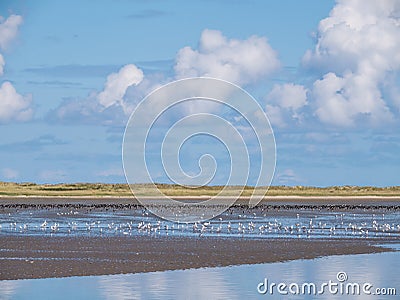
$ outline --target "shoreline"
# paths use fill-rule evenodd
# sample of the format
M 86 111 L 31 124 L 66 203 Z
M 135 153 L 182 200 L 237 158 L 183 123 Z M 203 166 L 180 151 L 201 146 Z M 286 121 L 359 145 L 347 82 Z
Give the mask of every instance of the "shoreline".
M 208 236 L 180 236 L 166 235 L 158 236 L 150 233 L 142 235 L 108 236 L 90 235 L 90 231 L 87 236 L 71 236 L 52 234 L 44 236 L 9 234 L 0 235 L 0 280 L 6 280 L 120 274 L 149 272 L 195 268 L 214 267 L 278 262 L 301 259 L 312 259 L 325 256 L 376 253 L 395 250 L 381 246 L 399 242 L 398 236 L 373 237 L 360 239 L 343 237 L 337 238 L 324 237 L 320 239 L 273 237 L 269 238 Z M 338 196 L 324 197 L 268 196 L 251 212 L 259 214 L 265 209 L 283 214 L 290 216 L 305 209 L 317 209 L 316 215 L 322 210 L 329 212 L 333 210 L 361 212 L 375 209 L 399 213 L 400 207 L 400 198 L 396 197 L 391 198 L 374 196 L 364 197 L 348 197 Z M 44 209 L 40 216 L 40 222 L 56 215 L 54 209 L 76 208 L 80 212 L 95 211 L 107 211 L 110 207 L 124 210 L 143 208 L 133 197 L 71 197 L 67 196 L 53 197 L 4 197 L 0 197 L 0 212 L 7 221 L 8 216 L 32 209 Z M 243 197 L 234 204 L 233 209 L 240 215 L 246 208 L 248 197 Z M 191 203 L 199 197 L 181 197 Z M 163 205 L 161 200 L 153 199 L 152 205 Z
M 383 244 L 389 244 L 396 241 L 388 239 L 355 240 L 347 239 L 334 240 L 280 239 L 255 239 L 237 238 L 231 239 L 215 237 L 190 238 L 186 237 L 156 237 L 152 236 L 126 237 L 64 237 L 0 236 L 1 257 L 0 262 L 0 280 L 6 280 L 82 276 L 105 275 L 149 272 L 195 268 L 231 266 L 235 265 L 269 263 L 301 259 L 312 259 L 324 256 L 375 253 L 394 251 L 389 248 L 379 247 Z
M 330 204 L 335 205 L 345 204 L 362 205 L 378 205 L 383 204 L 396 206 L 400 206 L 400 196 L 297 196 L 290 195 L 286 196 L 265 196 L 258 204 L 304 204 L 319 205 L 317 204 L 328 205 Z M 44 196 L 27 196 L 23 195 L 17 196 L 8 196 L 0 195 L 0 205 L 17 204 L 85 204 L 91 205 L 96 204 L 127 204 L 142 205 L 134 196 Z M 172 199 L 185 203 L 202 202 L 210 199 L 210 196 L 171 196 Z M 215 204 L 229 202 L 236 198 L 234 205 L 243 205 L 248 204 L 250 197 L 246 196 L 240 197 L 219 197 L 215 200 Z M 155 197 L 141 197 L 140 199 L 147 202 L 146 204 L 156 205 L 162 203 L 163 199 Z
M 319 199 L 323 198 L 334 199 L 346 198 L 351 199 L 382 199 L 386 198 L 391 199 L 396 199 L 400 200 L 400 195 L 269 195 L 271 196 L 265 195 L 267 196 L 263 196 L 263 200 L 270 199 L 301 199 L 305 198 L 310 199 Z M 110 195 L 97 195 L 93 196 L 89 195 L 0 195 L 0 199 L 14 199 L 34 198 L 73 198 L 101 199 L 105 198 L 116 199 L 126 198 L 133 199 L 138 199 L 134 196 L 128 196 L 124 195 L 120 196 Z M 190 195 L 186 196 L 167 196 L 174 199 L 189 199 L 200 200 L 209 199 L 214 197 L 209 195 L 193 196 Z M 246 200 L 250 199 L 250 196 L 221 196 L 217 198 L 224 199 L 232 199 L 236 198 Z M 162 197 L 152 196 L 140 196 L 140 198 L 147 199 L 162 200 Z

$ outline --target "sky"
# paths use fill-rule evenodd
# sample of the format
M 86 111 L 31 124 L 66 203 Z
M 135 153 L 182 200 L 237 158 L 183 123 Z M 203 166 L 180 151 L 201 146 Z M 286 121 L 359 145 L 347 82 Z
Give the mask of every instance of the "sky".
M 175 80 L 198 76 L 218 78 L 237 84 L 253 96 L 270 120 L 276 143 L 276 167 L 272 185 L 303 185 L 312 186 L 361 185 L 390 186 L 399 185 L 400 157 L 400 1 L 387 0 L 307 1 L 224 1 L 142 1 L 138 0 L 98 1 L 37 1 L 1 0 L 0 8 L 0 181 L 48 183 L 73 182 L 125 182 L 121 152 L 124 130 L 129 117 L 141 100 L 156 88 Z M 197 141 L 194 148 L 182 162 L 189 173 L 199 167 L 191 163 L 207 148 L 207 142 Z M 168 182 L 164 173 L 155 170 L 155 182 Z M 210 108 L 186 107 L 186 111 L 206 111 Z M 212 184 L 224 184 L 222 174 Z

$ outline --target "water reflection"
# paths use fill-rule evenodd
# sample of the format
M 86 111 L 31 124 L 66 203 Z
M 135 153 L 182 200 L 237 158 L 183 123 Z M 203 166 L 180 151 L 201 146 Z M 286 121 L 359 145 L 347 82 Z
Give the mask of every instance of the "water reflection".
M 114 209 L 110 211 L 106 209 L 78 209 L 52 208 L 40 209 L 8 210 L 0 214 L 0 235 L 45 235 L 94 236 L 142 235 L 179 236 L 228 236 L 267 238 L 285 237 L 290 238 L 340 238 L 344 237 L 357 238 L 370 238 L 377 237 L 400 238 L 400 210 L 389 210 L 384 208 L 368 209 L 356 209 L 349 211 L 332 211 L 328 209 L 304 209 L 270 208 L 261 206 L 253 209 L 232 208 L 223 214 L 209 221 L 194 223 L 174 223 L 160 219 L 141 209 Z
M 400 291 L 400 279 L 398 272 L 400 265 L 400 252 L 392 252 L 388 253 L 323 257 L 312 260 L 301 260 L 288 262 L 267 264 L 171 271 L 136 274 L 101 276 L 77 277 L 54 279 L 22 280 L 14 281 L 0 281 L 1 299 L 43 299 L 47 298 L 68 299 L 200 299 L 313 299 L 343 299 L 344 295 L 333 295 L 327 292 L 322 295 L 314 296 L 294 295 L 282 296 L 276 292 L 272 295 L 268 293 L 264 295 L 257 293 L 257 285 L 266 278 L 269 282 L 290 284 L 295 283 L 313 282 L 317 285 L 330 280 L 335 281 L 338 272 L 346 272 L 348 278 L 347 282 L 363 283 L 368 282 L 373 285 L 372 292 L 376 288 L 396 288 L 398 298 Z M 366 295 L 352 295 L 350 299 L 366 299 Z M 375 299 L 395 299 L 396 296 L 380 296 Z

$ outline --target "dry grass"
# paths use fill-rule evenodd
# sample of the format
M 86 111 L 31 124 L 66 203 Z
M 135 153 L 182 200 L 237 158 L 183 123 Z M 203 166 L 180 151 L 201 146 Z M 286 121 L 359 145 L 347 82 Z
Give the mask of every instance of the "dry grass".
M 48 184 L 22 183 L 0 182 L 0 195 L 7 196 L 110 196 L 131 196 L 132 194 L 127 184 L 82 183 L 66 184 L 56 184 L 52 185 Z M 273 186 L 269 188 L 267 195 L 274 196 L 400 196 L 400 186 L 388 187 L 382 187 L 336 186 L 322 188 L 299 186 Z M 223 186 L 209 186 L 193 188 L 185 188 L 177 185 L 157 184 L 157 187 L 165 194 L 171 196 L 209 196 L 216 195 L 222 190 Z M 148 184 L 131 185 L 136 195 L 143 195 L 152 196 L 151 190 Z M 240 187 L 232 186 L 225 189 L 224 196 L 237 195 L 240 191 Z M 253 192 L 255 187 L 245 187 L 241 193 L 242 196 L 250 196 Z

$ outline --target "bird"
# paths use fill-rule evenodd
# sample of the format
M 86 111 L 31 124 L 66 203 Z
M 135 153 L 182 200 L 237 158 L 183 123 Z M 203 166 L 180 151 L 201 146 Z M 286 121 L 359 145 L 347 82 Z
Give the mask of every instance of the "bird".
M 59 226 L 59 224 L 57 223 L 53 223 L 55 224 L 51 226 L 51 230 L 53 231 L 57 231 Z

